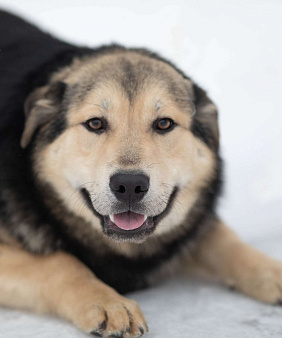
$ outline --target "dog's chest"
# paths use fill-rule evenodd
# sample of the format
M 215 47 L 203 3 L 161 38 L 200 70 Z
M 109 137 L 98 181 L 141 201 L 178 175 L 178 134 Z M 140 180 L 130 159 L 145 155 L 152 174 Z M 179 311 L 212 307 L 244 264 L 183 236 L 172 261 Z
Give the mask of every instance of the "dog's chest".
M 149 286 L 161 270 L 165 269 L 165 267 L 175 261 L 175 258 L 179 256 L 183 243 L 178 242 L 165 248 L 159 253 L 148 256 L 142 256 L 131 258 L 121 255 L 112 253 L 102 254 L 91 249 L 85 247 L 79 243 L 71 244 L 70 249 L 71 253 L 76 256 L 91 269 L 96 276 L 107 284 L 114 288 L 122 294 L 145 288 Z

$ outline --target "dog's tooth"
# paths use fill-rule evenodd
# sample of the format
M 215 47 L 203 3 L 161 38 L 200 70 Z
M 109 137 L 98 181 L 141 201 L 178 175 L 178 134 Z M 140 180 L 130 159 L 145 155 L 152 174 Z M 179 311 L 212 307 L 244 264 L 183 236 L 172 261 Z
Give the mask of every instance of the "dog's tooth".
M 113 222 L 114 224 L 114 215 L 112 214 L 110 214 L 109 217 L 112 223 Z
M 147 220 L 148 216 L 144 215 L 144 222 Z

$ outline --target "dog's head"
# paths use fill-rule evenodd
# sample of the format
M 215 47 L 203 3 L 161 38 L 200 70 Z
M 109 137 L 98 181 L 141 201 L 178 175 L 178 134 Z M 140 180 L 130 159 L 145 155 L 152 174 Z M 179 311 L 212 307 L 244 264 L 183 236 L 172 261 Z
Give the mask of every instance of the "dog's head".
M 67 209 L 83 218 L 95 229 L 118 241 L 142 242 L 153 232 L 157 235 L 171 231 L 178 225 L 182 223 L 200 194 L 201 190 L 209 184 L 214 175 L 218 142 L 217 112 L 215 107 L 203 91 L 169 63 L 144 51 L 118 50 L 78 59 L 72 64 L 53 75 L 48 85 L 35 90 L 26 101 L 26 123 L 21 142 L 23 148 L 31 143 L 34 150 L 34 169 L 39 180 L 52 186 Z

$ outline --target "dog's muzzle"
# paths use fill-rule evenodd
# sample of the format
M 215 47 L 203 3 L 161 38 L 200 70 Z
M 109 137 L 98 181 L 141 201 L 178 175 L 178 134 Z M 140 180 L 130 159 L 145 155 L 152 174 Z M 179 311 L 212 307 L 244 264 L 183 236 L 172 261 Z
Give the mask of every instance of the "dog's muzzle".
M 143 242 L 154 230 L 157 224 L 165 215 L 169 210 L 177 192 L 176 187 L 172 192 L 165 210 L 160 214 L 152 217 L 145 214 L 144 208 L 144 204 L 142 200 L 149 191 L 150 183 L 149 177 L 142 173 L 126 173 L 117 173 L 110 177 L 109 186 L 117 201 L 117 205 L 113 209 L 114 213 L 107 215 L 102 215 L 97 212 L 91 200 L 89 192 L 85 189 L 82 189 L 81 192 L 88 205 L 96 216 L 100 218 L 104 233 L 117 241 Z

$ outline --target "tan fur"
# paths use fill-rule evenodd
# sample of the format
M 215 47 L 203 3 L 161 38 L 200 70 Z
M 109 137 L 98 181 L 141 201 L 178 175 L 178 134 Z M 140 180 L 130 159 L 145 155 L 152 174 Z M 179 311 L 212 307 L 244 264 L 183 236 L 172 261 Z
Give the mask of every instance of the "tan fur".
M 219 220 L 217 226 L 206 235 L 197 246 L 197 249 L 194 256 L 195 260 L 221 279 L 228 285 L 252 297 L 268 303 L 276 303 L 282 300 L 282 263 L 273 259 L 244 243 L 229 229 Z
M 115 291 L 100 281 L 81 263 L 74 257 L 62 252 L 47 256 L 34 256 L 24 251 L 0 244 L 0 305 L 21 309 L 28 309 L 36 312 L 53 314 L 72 322 L 86 332 L 99 332 L 107 335 L 124 332 L 133 336 L 140 335 L 140 328 L 146 331 L 146 323 L 141 311 L 135 302 L 121 296 Z M 103 322 L 107 322 L 106 332 L 103 329 Z

